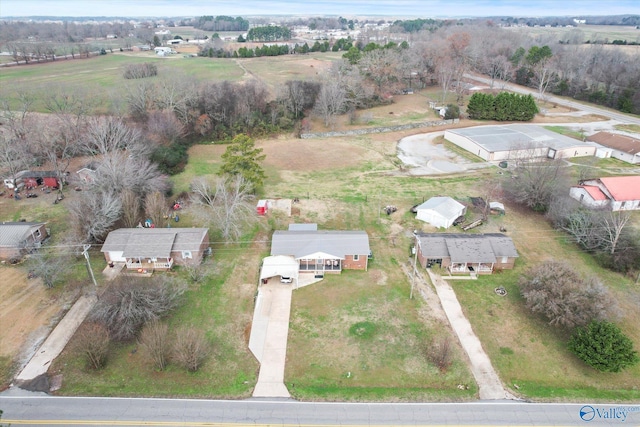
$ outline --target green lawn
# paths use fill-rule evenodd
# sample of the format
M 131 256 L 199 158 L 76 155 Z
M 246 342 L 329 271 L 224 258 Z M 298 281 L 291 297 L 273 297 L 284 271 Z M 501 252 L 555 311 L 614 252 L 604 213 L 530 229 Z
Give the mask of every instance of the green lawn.
M 190 373 L 172 364 L 164 371 L 157 371 L 142 352 L 136 342 L 112 344 L 106 367 L 99 371 L 88 369 L 73 340 L 55 361 L 49 373 L 63 375 L 65 387 L 58 393 L 65 395 L 136 396 L 243 398 L 249 397 L 257 379 L 258 364 L 247 349 L 245 332 L 251 321 L 255 284 L 244 284 L 232 278 L 235 273 L 240 280 L 248 278 L 243 274 L 238 274 L 238 270 L 246 270 L 237 248 L 214 247 L 214 256 L 205 263 L 210 275 L 200 284 L 191 284 L 180 308 L 167 319 L 171 331 L 182 325 L 194 326 L 204 332 L 211 347 L 211 354 L 202 367 L 196 373 Z M 170 273 L 186 283 L 186 277 L 179 272 Z
M 573 355 L 567 348 L 568 333 L 548 324 L 545 320 L 527 311 L 517 285 L 518 278 L 524 266 L 519 258 L 520 266 L 513 270 L 490 276 L 482 276 L 476 281 L 451 281 L 465 312 L 504 383 L 514 392 L 536 400 L 572 400 L 637 401 L 640 397 L 640 365 L 619 373 L 601 373 L 587 366 Z M 631 293 L 638 302 L 640 293 L 632 287 L 630 282 L 623 279 L 617 274 L 598 274 L 618 297 L 625 314 L 618 324 L 638 343 L 638 320 L 637 305 L 629 304 L 623 299 Z M 580 270 L 594 273 L 598 269 L 594 263 L 577 261 Z M 508 292 L 506 297 L 497 296 L 493 290 L 502 285 Z

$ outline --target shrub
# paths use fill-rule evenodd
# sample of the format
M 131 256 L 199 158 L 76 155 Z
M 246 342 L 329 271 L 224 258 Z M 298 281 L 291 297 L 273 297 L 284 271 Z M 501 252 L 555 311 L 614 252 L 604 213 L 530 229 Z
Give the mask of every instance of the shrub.
M 428 347 L 426 352 L 428 361 L 435 365 L 442 373 L 446 372 L 453 362 L 453 350 L 450 338 L 448 337 L 442 337 L 433 340 Z
M 182 327 L 177 331 L 173 349 L 173 357 L 176 363 L 191 372 L 197 371 L 209 353 L 209 346 L 205 336 L 201 331 L 191 327 Z
M 108 329 L 113 340 L 124 341 L 134 339 L 144 324 L 148 322 L 159 318 L 175 308 L 179 302 L 179 298 L 185 291 L 184 287 L 175 285 L 165 278 L 155 279 L 155 282 L 145 278 L 134 278 L 123 276 L 111 284 L 99 298 L 92 314 L 91 320 L 103 323 Z
M 101 369 L 106 364 L 110 341 L 109 332 L 104 324 L 96 322 L 90 322 L 82 325 L 76 335 L 75 347 L 85 356 L 88 366 L 93 369 Z
M 140 334 L 139 343 L 143 351 L 152 361 L 155 366 L 158 370 L 164 370 L 167 364 L 169 352 L 169 345 L 168 328 L 166 324 L 162 323 L 157 320 L 153 320 L 144 326 Z
M 157 75 L 157 68 L 155 64 L 149 63 L 145 63 L 141 64 L 128 64 L 125 68 L 122 76 L 126 79 L 138 79 L 143 78 L 152 77 Z
M 618 372 L 627 367 L 634 365 L 640 360 L 636 351 L 633 350 L 633 343 L 615 324 L 605 321 L 594 321 L 585 327 L 579 328 L 574 333 L 569 342 L 569 349 L 578 357 L 587 364 L 595 369 L 605 372 Z
M 568 264 L 560 262 L 548 262 L 529 268 L 519 280 L 520 291 L 526 301 L 526 305 L 533 313 L 540 314 L 549 320 L 549 324 L 561 326 L 571 329 L 577 326 L 583 326 L 594 320 L 602 320 L 614 317 L 618 314 L 617 304 L 602 284 L 594 278 L 584 279 L 572 268 Z

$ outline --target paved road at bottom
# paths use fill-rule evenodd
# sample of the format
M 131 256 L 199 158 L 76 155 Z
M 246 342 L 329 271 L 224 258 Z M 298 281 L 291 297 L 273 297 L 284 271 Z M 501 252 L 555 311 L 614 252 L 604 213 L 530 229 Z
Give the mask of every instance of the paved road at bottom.
M 254 400 L 228 401 L 173 399 L 104 398 L 33 396 L 9 396 L 0 394 L 0 407 L 4 412 L 1 422 L 13 426 L 51 426 L 55 425 L 76 426 L 108 425 L 113 426 L 213 426 L 220 427 L 253 426 L 384 426 L 485 425 L 536 426 L 553 425 L 557 426 L 600 425 L 640 425 L 640 405 L 572 404 L 540 404 L 506 401 L 458 403 L 304 403 L 291 400 Z

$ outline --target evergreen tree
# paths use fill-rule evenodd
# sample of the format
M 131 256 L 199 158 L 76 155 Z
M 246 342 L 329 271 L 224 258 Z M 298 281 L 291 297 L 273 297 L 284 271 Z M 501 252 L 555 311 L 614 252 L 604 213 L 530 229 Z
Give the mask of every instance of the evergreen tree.
M 633 350 L 633 343 L 615 324 L 605 321 L 594 321 L 585 327 L 577 329 L 569 342 L 569 349 L 587 364 L 596 369 L 605 372 L 618 372 L 625 368 L 636 364 L 639 360 L 637 352 Z
M 221 157 L 223 162 L 218 175 L 232 175 L 230 176 L 240 175 L 251 185 L 253 190 L 261 187 L 266 176 L 260 163 L 267 157 L 262 153 L 263 149 L 255 148 L 255 143 L 252 138 L 243 134 L 238 134 L 228 146 L 225 152 Z

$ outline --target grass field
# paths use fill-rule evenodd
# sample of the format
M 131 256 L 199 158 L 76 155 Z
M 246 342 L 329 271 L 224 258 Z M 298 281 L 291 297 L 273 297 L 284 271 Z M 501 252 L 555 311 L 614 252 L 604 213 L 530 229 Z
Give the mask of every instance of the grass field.
M 448 195 L 466 202 L 470 196 L 479 196 L 500 177 L 492 167 L 464 175 L 410 177 L 400 169 L 396 155 L 397 141 L 420 130 L 393 133 L 303 140 L 287 135 L 256 141 L 266 155 L 264 166 L 267 176 L 263 197 L 301 198 L 291 218 L 274 214 L 237 242 L 225 244 L 212 238 L 213 257 L 207 261 L 208 276 L 201 284 L 191 284 L 183 305 L 166 320 L 172 330 L 181 325 L 196 325 L 205 332 L 214 351 L 199 372 L 189 374 L 172 365 L 161 373 L 152 368 L 135 342 L 114 346 L 105 369 L 97 372 L 86 369 L 73 340 L 49 372 L 63 375 L 62 395 L 86 395 L 248 398 L 256 382 L 258 366 L 247 347 L 260 261 L 269 251 L 270 232 L 293 222 L 318 222 L 321 229 L 360 229 L 368 231 L 374 256 L 368 272 L 347 272 L 294 292 L 285 378 L 290 393 L 301 400 L 426 401 L 470 400 L 478 393 L 456 340 L 454 364 L 446 373 L 441 373 L 424 357 L 429 340 L 452 333 L 426 301 L 408 298 L 410 284 L 401 267 L 407 264 L 412 230 L 436 231 L 432 226 L 416 220 L 408 208 L 434 195 Z M 535 400 L 574 400 L 593 399 L 635 401 L 639 400 L 640 370 L 638 366 L 618 374 L 600 374 L 579 362 L 565 348 L 566 336 L 525 312 L 515 284 L 522 269 L 551 258 L 567 260 L 585 273 L 596 274 L 610 287 L 626 314 L 618 324 L 636 343 L 640 343 L 640 296 L 630 279 L 598 268 L 593 259 L 565 240 L 565 236 L 551 229 L 542 217 L 507 204 L 507 215 L 494 217 L 473 232 L 496 232 L 503 226 L 521 254 L 515 270 L 473 281 L 454 283 L 454 288 L 474 328 L 505 384 L 516 394 Z M 99 98 L 118 85 L 121 67 L 129 61 L 157 61 L 163 75 L 176 69 L 202 78 L 228 75 L 240 80 L 246 73 L 236 62 L 196 58 L 143 58 L 112 54 L 90 60 L 0 70 L 0 91 L 16 89 L 13 83 L 104 87 L 95 96 Z M 257 75 L 270 87 L 297 76 L 307 76 L 329 66 L 336 56 L 316 57 L 310 54 L 294 64 L 294 57 L 261 58 L 239 61 L 249 74 Z M 1 220 L 48 220 L 54 234 L 61 237 L 68 226 L 64 204 L 54 205 L 43 197 L 19 201 L 0 199 Z M 437 88 L 414 95 L 396 97 L 395 103 L 367 111 L 368 123 L 389 124 L 429 118 L 428 99 L 438 99 Z M 172 178 L 176 194 L 187 190 L 196 176 L 212 176 L 217 172 L 225 145 L 204 144 L 191 147 L 186 170 Z M 199 225 L 186 207 L 181 213 L 181 226 Z M 371 328 L 367 336 L 356 336 L 350 330 L 360 322 Z M 105 265 L 100 253 L 91 253 L 96 272 Z M 616 161 L 599 160 L 596 166 L 606 169 L 619 166 Z M 0 357 L 0 373 L 12 370 L 12 362 Z M 387 217 L 380 208 L 392 203 L 399 211 Z M 497 286 L 505 286 L 509 295 L 501 299 L 492 291 Z M 339 129 L 351 128 L 346 116 L 338 120 Z M 73 272 L 76 281 L 83 277 L 82 263 Z M 186 282 L 186 275 L 178 269 L 170 274 Z M 76 76 L 73 64 L 89 67 Z M 91 76 L 89 61 L 100 66 Z M 314 120 L 313 131 L 327 130 Z M 459 385 L 469 385 L 469 389 L 459 390 Z
M 163 58 L 149 52 L 133 53 L 129 52 L 123 53 L 119 52 L 85 59 L 61 60 L 45 64 L 31 64 L 0 69 L 0 97 L 8 100 L 13 107 L 18 105 L 16 100 L 19 93 L 30 93 L 36 100 L 32 108 L 36 111 L 46 112 L 43 101 L 49 93 L 66 92 L 90 95 L 95 111 L 99 113 L 108 113 L 113 105 L 122 102 L 131 86 L 139 85 L 142 81 L 124 79 L 123 72 L 126 65 L 140 63 L 153 63 L 157 66 L 159 78 L 176 79 L 192 79 L 196 81 L 237 81 L 244 75 L 244 71 L 233 61 L 214 58 L 185 58 L 181 55 Z M 153 77 L 147 81 L 154 81 Z

